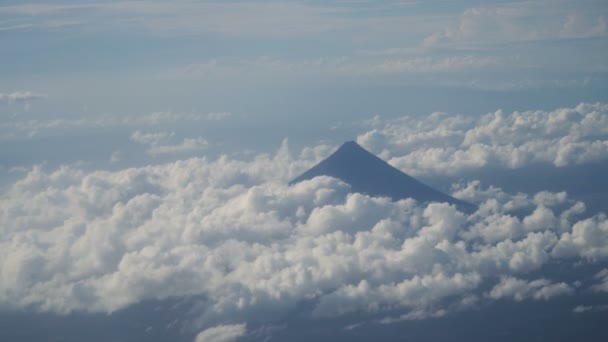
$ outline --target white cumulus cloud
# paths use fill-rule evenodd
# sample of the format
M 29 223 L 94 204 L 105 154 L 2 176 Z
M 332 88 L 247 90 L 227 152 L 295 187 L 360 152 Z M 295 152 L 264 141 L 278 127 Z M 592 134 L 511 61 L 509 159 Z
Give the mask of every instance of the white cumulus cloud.
M 202 296 L 204 304 L 197 307 L 201 329 L 224 323 L 245 322 L 252 314 L 269 313 L 269 319 L 293 310 L 301 301 L 311 301 L 310 318 L 335 317 L 350 313 L 391 314 L 383 322 L 438 317 L 480 301 L 505 297 L 547 299 L 573 290 L 556 278 L 529 282 L 522 280 L 553 260 L 606 260 L 608 254 L 598 244 L 608 238 L 605 215 L 579 220 L 571 212 L 581 212 L 580 204 L 569 200 L 565 194 L 541 192 L 535 196 L 507 194 L 496 188 L 482 189 L 478 183 L 464 184 L 454 192 L 478 199 L 479 211 L 468 215 L 445 203 L 420 204 L 410 198 L 394 202 L 351 192 L 348 185 L 331 177 L 318 177 L 289 187 L 287 181 L 327 154 L 326 147 L 305 150 L 294 158 L 285 143 L 275 155 L 261 155 L 245 162 L 223 156 L 215 160 L 193 158 L 164 164 L 113 171 L 85 171 L 72 166 L 46 171 L 37 166 L 0 195 L 0 307 L 62 313 L 78 311 L 111 312 L 145 300 L 185 296 Z M 483 283 L 503 279 L 488 296 L 480 296 Z M 591 224 L 593 240 L 577 228 Z M 140 134 L 138 139 L 154 141 L 157 137 Z M 529 214 L 517 216 L 515 212 L 524 206 Z M 203 333 L 203 337 L 220 335 L 219 330 Z
M 371 129 L 357 137 L 358 143 L 386 159 L 393 165 L 413 175 L 456 174 L 489 166 L 498 166 L 510 168 L 519 168 L 535 163 L 548 162 L 560 167 L 568 165 L 587 163 L 608 158 L 608 105 L 600 103 L 592 104 L 583 103 L 573 108 L 561 108 L 550 111 L 531 111 L 506 113 L 500 110 L 479 117 L 438 113 L 420 117 L 408 116 L 392 120 L 383 120 L 376 118 L 368 122 Z

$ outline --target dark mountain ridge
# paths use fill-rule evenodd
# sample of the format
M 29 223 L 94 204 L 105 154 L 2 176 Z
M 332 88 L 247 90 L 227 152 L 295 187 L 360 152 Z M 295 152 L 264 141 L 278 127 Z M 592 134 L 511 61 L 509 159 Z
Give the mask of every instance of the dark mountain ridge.
M 348 141 L 339 147 L 333 154 L 290 182 L 292 184 L 324 175 L 337 178 L 349 184 L 353 191 L 373 196 L 389 197 L 393 200 L 412 198 L 420 202 L 443 202 L 455 205 L 460 211 L 471 212 L 477 209 L 474 205 L 447 195 L 425 184 L 402 172 L 363 148 L 354 141 Z

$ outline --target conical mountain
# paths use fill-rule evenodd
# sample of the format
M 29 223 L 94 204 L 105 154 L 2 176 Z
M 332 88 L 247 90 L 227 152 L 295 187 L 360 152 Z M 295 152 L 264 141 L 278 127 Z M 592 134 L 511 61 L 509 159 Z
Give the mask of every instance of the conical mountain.
M 457 199 L 434 189 L 397 169 L 363 148 L 354 141 L 350 141 L 345 143 L 327 158 L 290 182 L 292 184 L 324 175 L 337 178 L 349 184 L 354 192 L 364 193 L 373 196 L 389 197 L 394 200 L 412 198 L 420 202 L 444 202 L 455 205 L 461 210 L 468 212 L 475 211 L 475 206 L 471 204 Z

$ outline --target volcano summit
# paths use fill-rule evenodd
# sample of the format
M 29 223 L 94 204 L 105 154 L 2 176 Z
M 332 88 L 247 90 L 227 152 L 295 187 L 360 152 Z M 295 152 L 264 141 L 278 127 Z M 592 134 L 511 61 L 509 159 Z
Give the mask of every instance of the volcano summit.
M 290 182 L 293 184 L 319 176 L 330 176 L 341 180 L 349 184 L 354 192 L 380 197 L 389 197 L 393 200 L 412 198 L 420 202 L 444 202 L 454 205 L 460 210 L 467 212 L 475 211 L 475 206 L 445 194 L 421 182 L 397 169 L 363 148 L 354 141 L 348 141 L 338 148 L 333 154 Z

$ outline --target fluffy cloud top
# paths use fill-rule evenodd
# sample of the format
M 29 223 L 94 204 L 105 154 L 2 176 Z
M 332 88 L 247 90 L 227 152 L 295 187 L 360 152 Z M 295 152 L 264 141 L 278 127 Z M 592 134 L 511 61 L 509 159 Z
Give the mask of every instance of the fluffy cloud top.
M 368 123 L 372 129 L 358 136 L 358 143 L 370 150 L 381 155 L 393 165 L 413 175 L 446 174 L 457 174 L 464 171 L 494 165 L 511 168 L 518 168 L 538 162 L 549 162 L 559 167 L 568 165 L 585 163 L 608 158 L 608 104 L 581 104 L 574 108 L 562 108 L 551 111 L 533 111 L 506 113 L 498 111 L 477 117 L 436 113 L 423 117 L 405 117 L 394 120 L 383 120 L 376 118 Z
M 379 314 L 400 311 L 403 315 L 386 317 L 383 322 L 441 316 L 452 310 L 468 307 L 477 301 L 501 298 L 544 299 L 574 291 L 568 284 L 546 279 L 529 281 L 524 278 L 552 260 L 606 260 L 608 251 L 597 244 L 608 238 L 605 215 L 580 220 L 584 205 L 570 201 L 565 194 L 509 195 L 496 188 L 482 189 L 475 182 L 456 189 L 456 195 L 477 199 L 479 210 L 469 216 L 444 203 L 421 204 L 409 199 L 394 202 L 350 192 L 348 184 L 323 176 L 288 187 L 287 181 L 324 155 L 324 149 L 306 150 L 295 160 L 284 145 L 275 156 L 261 155 L 247 162 L 223 157 L 213 161 L 196 158 L 160 165 L 114 171 L 88 171 L 67 167 L 48 172 L 36 167 L 0 196 L 0 307 L 25 308 L 62 313 L 77 311 L 111 312 L 144 300 L 193 295 L 203 296 L 205 304 L 200 306 L 201 327 L 223 323 L 242 322 L 256 312 L 277 314 L 287 312 L 303 300 L 313 301 L 312 317 L 333 317 L 356 312 Z M 488 296 L 480 296 L 482 285 L 502 277 Z M 530 214 L 518 217 L 514 212 L 525 207 Z

